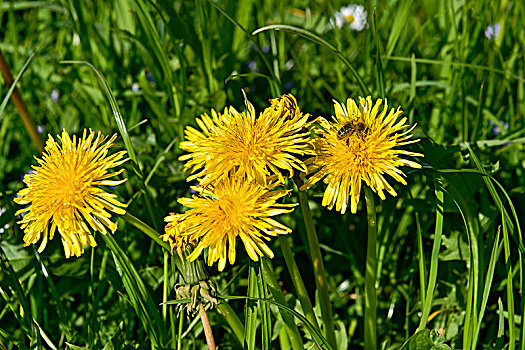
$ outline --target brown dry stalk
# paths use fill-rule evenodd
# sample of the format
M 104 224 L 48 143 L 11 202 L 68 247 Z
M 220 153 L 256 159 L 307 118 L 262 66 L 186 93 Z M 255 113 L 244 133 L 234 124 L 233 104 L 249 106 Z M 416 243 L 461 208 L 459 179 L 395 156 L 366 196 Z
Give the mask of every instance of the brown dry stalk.
M 17 88 L 15 87 L 11 95 L 11 97 L 29 135 L 40 153 L 42 153 L 44 149 L 44 142 L 42 136 L 38 133 L 36 124 L 30 115 L 25 104 L 22 99 L 20 94 Z M 6 84 L 8 91 L 13 83 L 13 79 L 8 67 L 7 63 L 4 58 L 0 50 L 0 72 Z

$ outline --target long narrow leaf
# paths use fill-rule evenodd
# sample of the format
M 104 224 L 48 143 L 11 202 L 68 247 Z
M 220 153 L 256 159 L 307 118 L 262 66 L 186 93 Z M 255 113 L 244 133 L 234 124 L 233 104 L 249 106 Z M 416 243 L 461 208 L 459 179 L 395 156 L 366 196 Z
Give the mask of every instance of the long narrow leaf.
M 35 55 L 34 53 L 30 55 L 30 56 L 22 68 L 13 82 L 2 102 L 0 105 L 0 119 L 6 106 L 9 101 L 9 99 L 14 90 L 15 89 L 18 82 L 34 57 Z
M 434 240 L 431 257 L 429 277 L 426 294 L 426 298 L 419 324 L 418 330 L 423 330 L 426 325 L 428 317 L 430 313 L 433 301 L 433 297 L 436 284 L 437 274 L 439 259 L 439 252 L 441 245 L 441 241 L 443 230 L 443 215 L 444 199 L 443 190 L 441 187 L 441 178 L 437 177 L 435 180 L 436 210 L 436 218 Z
M 261 348 L 267 350 L 271 348 L 270 344 L 271 340 L 271 330 L 270 305 L 265 303 L 259 302 L 258 305 L 261 315 L 261 328 L 262 344 Z M 258 269 L 257 283 L 258 289 L 258 297 L 264 299 L 268 299 L 268 289 L 267 282 L 263 273 L 261 264 L 259 264 Z
M 116 265 L 133 307 L 154 347 L 163 347 L 167 340 L 165 325 L 161 318 L 157 305 L 153 300 L 137 271 L 130 260 L 111 235 L 112 234 L 102 235 L 102 237 L 111 250 Z
M 259 28 L 252 33 L 252 35 L 256 35 L 262 32 L 269 30 L 281 30 L 299 35 L 313 42 L 321 45 L 327 48 L 335 54 L 350 70 L 357 82 L 361 91 L 364 96 L 369 96 L 370 92 L 367 87 L 364 81 L 350 61 L 346 57 L 342 52 L 336 49 L 336 47 L 329 43 L 325 40 L 319 36 L 306 30 L 294 26 L 277 24 L 275 25 L 271 25 Z
M 157 231 L 159 230 L 158 223 L 152 204 L 146 182 L 135 152 L 125 123 L 115 98 L 107 81 L 102 73 L 97 68 L 87 61 L 63 61 L 60 63 L 73 64 L 84 64 L 90 67 L 96 74 L 110 103 L 111 108 L 118 128 L 122 137 L 129 156 L 133 162 L 135 174 L 138 176 L 142 192 L 144 196 L 148 213 L 154 226 Z
M 255 349 L 255 340 L 257 324 L 257 303 L 250 299 L 247 298 L 245 308 L 245 330 L 244 349 L 252 350 Z M 250 259 L 250 264 L 248 278 L 248 297 L 252 298 L 257 296 L 257 270 L 254 262 Z

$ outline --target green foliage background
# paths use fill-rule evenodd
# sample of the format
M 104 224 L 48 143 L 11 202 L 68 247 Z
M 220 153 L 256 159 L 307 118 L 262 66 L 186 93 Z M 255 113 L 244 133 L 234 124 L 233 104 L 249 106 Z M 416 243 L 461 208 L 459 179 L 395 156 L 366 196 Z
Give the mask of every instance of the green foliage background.
M 15 77 L 32 53 L 36 54 L 17 86 L 44 138 L 66 129 L 71 135 L 88 128 L 110 134 L 118 131 L 112 108 L 96 74 L 89 66 L 61 61 L 88 61 L 102 73 L 117 102 L 144 176 L 142 181 L 128 161 L 124 175 L 130 180 L 114 190 L 129 203 L 128 211 L 161 233 L 164 215 L 182 210 L 176 199 L 191 195 L 178 158 L 185 125 L 194 125 L 197 115 L 230 105 L 243 109 L 242 88 L 260 112 L 269 99 L 287 91 L 293 93 L 303 111 L 328 118 L 333 112 L 332 98 L 341 101 L 364 94 L 345 60 L 355 69 L 374 98 L 386 96 L 391 107 L 401 106 L 420 141 L 410 149 L 424 154 L 422 170 L 406 169 L 408 186 L 395 185 L 398 196 L 376 201 L 378 214 L 378 339 L 381 349 L 398 349 L 418 328 L 431 262 L 438 266 L 429 329 L 445 328 L 445 342 L 453 348 L 525 348 L 522 317 L 525 304 L 520 283 L 524 277 L 519 221 L 525 212 L 524 95 L 525 4 L 521 1 L 393 0 L 362 3 L 368 12 L 368 26 L 361 32 L 331 26 L 330 19 L 345 3 L 338 1 L 188 1 L 137 0 L 71 1 L 0 1 L 0 48 Z M 14 195 L 23 185 L 20 178 L 36 163 L 37 152 L 11 102 L 0 116 L 0 246 L 3 250 L 0 274 L 0 344 L 8 349 L 36 346 L 63 348 L 151 348 L 156 341 L 168 348 L 194 349 L 206 346 L 199 319 L 176 317 L 176 306 L 169 305 L 166 313 L 157 303 L 174 298 L 172 286 L 178 281 L 172 261 L 158 245 L 122 218 L 112 243 L 97 236 L 98 248 L 90 249 L 80 258 L 65 259 L 60 241 L 56 237 L 41 255 L 32 247 L 23 248 L 22 233 L 16 225 Z M 363 347 L 363 293 L 367 230 L 366 209 L 362 198 L 359 213 L 341 215 L 320 206 L 323 188 L 321 184 L 308 192 L 327 272 L 335 318 L 338 349 Z M 279 218 L 295 231 L 288 237 L 311 299 L 315 301 L 315 284 L 301 211 Z M 209 270 L 225 295 L 246 295 L 249 257 L 239 248 L 235 265 L 218 274 L 215 266 Z M 271 244 L 276 257 L 271 261 L 289 307 L 301 311 L 277 241 Z M 217 342 L 223 349 L 243 347 L 222 315 L 214 310 L 208 312 Z M 277 306 L 271 305 L 272 348 L 287 348 L 287 338 Z M 148 296 L 134 296 L 121 270 L 133 264 Z M 300 34 L 299 29 L 251 32 L 271 24 L 287 24 L 318 35 L 322 43 Z M 142 320 L 134 307 L 138 299 L 145 298 L 150 319 Z M 229 304 L 243 322 L 244 300 L 230 300 Z M 486 38 L 485 29 L 498 22 L 501 28 L 497 39 Z M 305 326 L 298 327 L 306 346 L 315 345 Z M 169 272 L 170 296 L 163 295 L 165 266 Z M 439 259 L 431 257 L 435 237 L 440 236 Z M 149 214 L 142 186 L 145 182 L 153 210 Z M 3 100 L 9 90 L 1 81 L 0 94 Z M 443 204 L 435 204 L 438 193 L 445 195 Z M 121 255 L 107 247 L 116 243 Z M 257 345 L 262 330 L 258 320 Z

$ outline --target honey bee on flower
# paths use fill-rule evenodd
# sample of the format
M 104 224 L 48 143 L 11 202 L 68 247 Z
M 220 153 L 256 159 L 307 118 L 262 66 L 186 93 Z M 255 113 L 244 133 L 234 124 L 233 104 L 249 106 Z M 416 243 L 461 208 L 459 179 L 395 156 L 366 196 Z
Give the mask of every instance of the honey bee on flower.
M 318 119 L 319 127 L 313 128 L 317 136 L 314 143 L 315 155 L 305 161 L 308 167 L 308 171 L 311 175 L 301 189 L 306 189 L 322 179 L 327 186 L 323 196 L 322 205 L 331 209 L 335 206 L 337 210 L 344 214 L 350 201 L 350 209 L 352 213 L 356 213 L 363 182 L 379 195 L 381 199 L 385 199 L 384 190 L 394 196 L 398 195 L 385 176 L 386 174 L 401 183 L 406 185 L 405 175 L 398 167 L 405 166 L 420 168 L 420 164 L 400 157 L 403 156 L 423 156 L 422 154 L 409 151 L 399 148 L 420 140 L 410 140 L 413 128 L 406 125 L 406 117 L 399 118 L 402 112 L 400 108 L 388 110 L 386 100 L 383 107 L 381 98 L 373 103 L 371 97 L 360 98 L 358 106 L 353 99 L 348 99 L 346 106 L 334 100 L 335 112 L 334 122 L 330 122 L 323 118 Z

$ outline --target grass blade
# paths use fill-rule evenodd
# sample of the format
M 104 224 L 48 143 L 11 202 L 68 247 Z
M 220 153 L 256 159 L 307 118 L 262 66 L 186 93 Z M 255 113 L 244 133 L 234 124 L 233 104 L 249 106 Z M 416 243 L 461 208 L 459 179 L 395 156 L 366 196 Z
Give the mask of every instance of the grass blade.
M 261 348 L 267 350 L 271 349 L 271 322 L 270 305 L 259 301 L 258 305 L 261 315 L 261 328 L 262 344 Z M 258 297 L 264 299 L 268 299 L 268 290 L 267 283 L 263 274 L 262 269 L 261 263 L 259 263 L 258 270 L 258 277 L 257 281 L 258 291 Z
M 251 299 L 247 299 L 245 307 L 245 330 L 244 349 L 252 350 L 255 349 L 255 342 L 257 323 L 257 303 Z M 253 298 L 257 297 L 258 290 L 257 287 L 257 268 L 254 261 L 250 260 L 249 265 L 248 284 L 248 288 L 247 293 L 248 297 Z
M 7 85 L 11 85 L 0 106 L 0 119 L 2 116 L 5 108 L 10 98 L 11 97 L 27 131 L 30 137 L 40 153 L 42 153 L 44 149 L 44 141 L 42 137 L 38 132 L 35 121 L 33 119 L 30 115 L 25 103 L 24 103 L 16 86 L 18 82 L 36 54 L 32 53 L 13 82 L 13 80 L 5 59 L 0 50 L 0 71 L 6 84 Z
M 489 263 L 485 277 L 485 281 L 481 304 L 481 308 L 478 317 L 478 321 L 477 326 L 474 333 L 471 349 L 476 349 L 482 321 L 483 317 L 487 304 L 494 275 L 495 267 L 498 259 L 501 252 L 501 247 L 499 243 L 500 237 L 500 229 L 499 227 L 495 238 L 491 254 Z
M 156 230 L 159 231 L 158 223 L 159 221 L 156 217 L 151 201 L 146 182 L 135 152 L 126 126 L 116 100 L 107 81 L 102 73 L 97 68 L 87 61 L 63 61 L 60 63 L 73 64 L 83 64 L 89 66 L 96 74 L 110 103 L 117 126 L 124 141 L 125 146 L 129 156 L 133 162 L 135 174 L 138 176 L 141 187 L 141 190 L 144 196 L 148 213 Z
M 164 322 L 162 320 L 157 307 L 141 278 L 131 261 L 117 243 L 111 234 L 101 235 L 104 240 L 111 251 L 116 265 L 133 307 L 143 326 L 151 342 L 153 347 L 162 348 L 166 342 L 167 336 Z
M 371 95 L 369 90 L 366 85 L 364 81 L 359 74 L 352 64 L 341 51 L 337 50 L 336 47 L 329 43 L 319 36 L 304 29 L 289 25 L 284 25 L 278 24 L 276 25 L 271 25 L 259 28 L 252 33 L 252 35 L 256 35 L 262 32 L 270 30 L 281 30 L 295 34 L 303 37 L 315 43 L 327 48 L 335 54 L 349 69 L 356 80 L 360 89 L 362 95 L 367 96 Z
M 424 329 L 426 325 L 428 317 L 429 316 L 433 301 L 433 297 L 436 284 L 438 266 L 439 262 L 439 252 L 441 245 L 441 241 L 443 230 L 443 216 L 444 198 L 442 184 L 442 179 L 436 176 L 435 181 L 436 209 L 436 220 L 433 247 L 431 257 L 429 277 L 426 293 L 426 298 L 419 324 L 418 329 L 420 331 Z
M 177 122 L 181 115 L 183 106 L 181 106 L 177 96 L 178 91 L 174 83 L 175 82 L 170 63 L 162 44 L 161 40 L 150 15 L 146 8 L 146 4 L 141 0 L 135 0 L 139 22 L 140 22 L 148 39 L 147 46 L 149 46 L 155 56 L 161 67 L 164 75 L 164 83 L 166 84 L 168 97 L 175 111 L 175 117 Z M 169 135 L 173 138 L 175 135 L 171 126 L 170 128 L 171 123 L 169 123 L 165 119 L 164 125 L 167 129 Z
M 384 77 L 383 67 L 381 59 L 380 46 L 380 41 L 377 32 L 376 17 L 376 13 L 374 8 L 373 17 L 373 32 L 376 45 L 376 81 L 379 94 L 381 98 L 386 98 L 385 90 Z M 396 15 L 396 19 L 398 18 Z
M 35 256 L 40 266 L 42 273 L 44 277 L 48 283 L 51 294 L 57 306 L 60 323 L 64 330 L 68 341 L 72 341 L 72 340 L 75 335 L 75 333 L 71 326 L 70 320 L 70 316 L 61 301 L 60 296 L 53 280 L 49 275 L 47 269 L 34 246 L 32 246 L 34 256 Z

